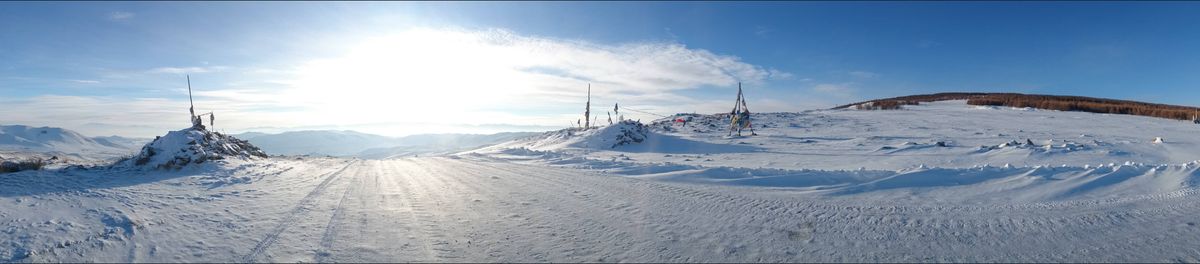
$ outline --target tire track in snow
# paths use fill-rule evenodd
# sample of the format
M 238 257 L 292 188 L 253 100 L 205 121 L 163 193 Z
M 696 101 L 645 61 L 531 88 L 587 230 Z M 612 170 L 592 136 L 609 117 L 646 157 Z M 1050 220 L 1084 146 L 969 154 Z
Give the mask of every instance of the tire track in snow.
M 419 234 L 409 234 L 409 238 L 417 240 L 416 245 L 419 249 L 423 258 L 415 261 L 430 261 L 437 260 L 436 245 L 431 241 L 438 233 L 431 229 L 437 226 L 437 223 L 432 220 L 432 216 L 425 208 L 424 202 L 425 198 L 419 195 L 418 192 L 425 192 L 429 191 L 417 187 L 413 181 L 417 180 L 411 171 L 399 169 L 399 166 L 394 162 L 387 162 L 387 171 L 396 173 L 390 177 L 386 177 L 386 183 L 404 194 L 398 198 L 404 202 L 402 204 L 405 209 L 410 223 L 415 230 L 411 229 L 408 231 L 414 231 Z
M 455 254 L 456 249 L 452 246 L 452 239 L 448 234 L 454 233 L 458 231 L 449 229 L 452 224 L 460 224 L 452 219 L 445 219 L 437 213 L 445 214 L 453 201 L 448 199 L 448 195 L 460 195 L 456 193 L 452 193 L 448 190 L 450 186 L 444 179 L 445 175 L 437 175 L 410 168 L 404 168 L 404 173 L 410 196 L 413 212 L 425 235 L 427 248 L 435 260 L 457 259 L 463 257 Z M 394 166 L 398 162 L 392 162 Z
M 338 225 L 343 218 L 346 199 L 352 195 L 350 194 L 360 192 L 362 185 L 361 169 L 357 171 L 352 176 L 355 180 L 346 188 L 338 202 L 325 228 L 325 230 L 320 241 L 316 256 L 316 263 L 325 263 L 327 258 L 332 254 L 330 251 L 334 244 L 334 240 L 337 235 L 338 229 Z
M 636 242 L 629 239 L 635 237 L 625 229 L 614 227 L 613 223 L 628 223 L 635 220 L 624 214 L 607 214 L 598 219 L 593 214 L 600 211 L 615 198 L 607 192 L 584 194 L 580 190 L 590 190 L 577 183 L 570 185 L 557 184 L 532 176 L 532 171 L 519 172 L 480 165 L 476 163 L 437 158 L 412 160 L 421 168 L 452 181 L 462 188 L 471 189 L 473 193 L 485 196 L 499 204 L 502 214 L 498 223 L 511 225 L 513 229 L 524 230 L 520 236 L 539 236 L 533 247 L 557 247 L 563 251 L 529 252 L 527 247 L 500 245 L 502 251 L 507 247 L 512 251 L 527 254 L 535 261 L 545 261 L 549 258 L 570 261 L 597 261 L 613 256 L 596 256 L 603 243 L 630 245 Z M 581 235 L 593 235 L 583 240 Z M 556 253 L 561 255 L 547 255 Z
M 352 166 L 359 162 L 356 160 L 346 165 L 337 171 L 329 174 L 326 178 L 304 197 L 281 219 L 279 224 L 267 234 L 264 238 L 259 241 L 251 252 L 242 258 L 242 262 L 252 262 L 267 249 L 276 242 L 280 234 L 296 222 L 295 220 L 308 210 L 306 210 L 322 192 L 344 172 Z
M 497 194 L 497 190 L 508 190 L 497 186 L 486 188 L 477 185 L 485 182 L 481 176 L 461 171 L 448 171 L 446 164 L 438 162 L 432 162 L 428 159 L 401 159 L 391 161 L 403 164 L 407 171 L 421 171 L 424 177 L 437 179 L 441 186 L 450 187 L 454 189 L 437 191 L 439 200 L 459 202 L 451 205 L 442 205 L 439 217 L 444 222 L 455 220 L 466 225 L 455 231 L 460 231 L 462 241 L 454 239 L 457 245 L 463 253 L 464 257 L 470 259 L 482 259 L 495 258 L 494 251 L 501 251 L 498 246 L 482 247 L 480 243 L 489 243 L 483 237 L 492 232 L 487 230 L 481 231 L 477 229 L 481 223 L 489 230 L 511 228 L 500 220 L 504 217 L 500 215 L 486 216 L 483 211 L 493 210 L 510 211 L 513 205 L 504 200 L 508 199 Z M 486 248 L 492 252 L 478 252 L 470 249 Z M 468 177 L 480 177 L 474 182 L 463 181 Z M 478 207 L 484 203 L 492 203 L 488 206 Z M 482 223 L 489 220 L 492 222 Z M 450 210 L 452 205 L 456 206 Z
M 737 240 L 748 238 L 749 234 L 733 234 L 731 238 L 715 238 L 708 235 L 713 232 L 728 228 L 770 233 L 776 236 L 775 240 L 787 239 L 789 232 L 797 232 L 768 222 L 773 219 L 788 219 L 769 212 L 745 212 L 746 215 L 766 214 L 766 217 L 750 217 L 737 220 L 715 217 L 731 210 L 745 210 L 745 203 L 732 205 L 712 194 L 697 192 L 687 195 L 651 188 L 645 185 L 648 181 L 592 174 L 583 172 L 499 162 L 466 162 L 449 159 L 442 159 L 455 164 L 449 166 L 456 170 L 469 171 L 473 173 L 500 174 L 522 186 L 539 191 L 539 195 L 549 195 L 554 204 L 561 204 L 570 219 L 581 219 L 579 223 L 572 223 L 574 229 L 587 235 L 601 237 L 591 239 L 611 241 L 625 249 L 618 255 L 606 255 L 604 260 L 625 259 L 640 261 L 699 261 L 705 259 L 704 254 L 710 254 L 702 248 L 721 250 L 723 246 L 742 261 L 763 261 L 738 252 L 744 249 Z M 682 242 L 687 237 L 700 237 L 703 241 Z M 696 247 L 692 243 L 698 243 L 706 246 Z M 707 223 L 723 223 L 714 226 Z
M 602 219 L 595 219 L 591 214 L 602 209 L 603 204 L 594 202 L 595 195 L 582 194 L 580 185 L 564 186 L 552 184 L 530 176 L 528 171 L 523 174 L 497 170 L 471 163 L 462 163 L 447 159 L 407 159 L 417 169 L 425 170 L 431 175 L 436 175 L 454 187 L 456 193 L 479 196 L 482 200 L 467 196 L 449 197 L 460 201 L 463 213 L 449 217 L 463 216 L 485 225 L 473 224 L 468 229 L 465 237 L 476 244 L 458 245 L 473 249 L 483 248 L 487 249 L 486 255 L 470 255 L 476 251 L 466 250 L 467 256 L 477 259 L 493 258 L 506 252 L 528 254 L 536 260 L 544 261 L 548 258 L 569 261 L 597 261 L 604 258 L 597 255 L 601 242 L 619 244 L 634 236 L 623 229 L 616 228 L 611 224 L 632 221 L 627 215 L 611 214 Z M 516 237 L 545 235 L 534 244 L 545 246 L 560 246 L 563 251 L 541 252 L 529 252 L 528 247 L 513 246 L 500 243 L 513 237 L 492 236 L 487 229 L 500 226 L 514 230 L 526 230 Z M 476 208 L 490 211 L 491 217 Z M 590 238 L 586 235 L 600 235 Z

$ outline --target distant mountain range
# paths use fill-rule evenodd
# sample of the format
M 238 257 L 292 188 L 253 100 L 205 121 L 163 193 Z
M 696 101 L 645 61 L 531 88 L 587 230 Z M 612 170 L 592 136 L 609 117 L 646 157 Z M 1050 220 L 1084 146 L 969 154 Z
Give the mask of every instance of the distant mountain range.
M 71 155 L 78 158 L 91 159 L 102 159 L 127 155 L 134 152 L 150 139 L 127 138 L 118 136 L 96 137 L 88 137 L 71 130 L 53 127 L 35 127 L 20 125 L 0 125 L 0 151 L 10 153 L 40 153 L 48 155 Z
M 363 158 L 375 158 L 379 159 L 415 155 L 429 155 L 450 154 L 479 148 L 541 134 L 541 132 L 507 132 L 494 134 L 429 134 L 415 135 L 397 138 L 400 145 L 391 147 L 373 148 L 359 152 L 355 156 Z
M 248 141 L 272 155 L 303 155 L 308 154 L 317 155 L 350 156 L 366 158 L 386 158 L 390 157 L 423 154 L 445 154 L 503 142 L 518 138 L 540 134 L 533 132 L 511 132 L 486 135 L 474 134 L 425 134 L 400 137 L 391 137 L 344 130 L 313 130 L 309 131 L 296 131 L 271 134 L 251 132 L 232 135 Z
M 238 138 L 247 140 L 272 155 L 302 155 L 306 154 L 371 158 L 387 158 L 396 156 L 442 154 L 458 152 L 538 134 L 531 132 L 514 132 L 485 135 L 475 134 L 426 134 L 401 137 L 390 137 L 353 131 L 316 130 L 312 131 L 297 131 L 274 134 L 251 132 L 232 135 Z M 76 160 L 99 161 L 129 155 L 135 152 L 151 140 L 147 138 L 129 138 L 117 136 L 89 137 L 68 129 L 52 127 L 34 127 L 22 125 L 0 125 L 0 159 L 17 159 L 35 157 L 49 158 L 53 156 L 70 157 Z

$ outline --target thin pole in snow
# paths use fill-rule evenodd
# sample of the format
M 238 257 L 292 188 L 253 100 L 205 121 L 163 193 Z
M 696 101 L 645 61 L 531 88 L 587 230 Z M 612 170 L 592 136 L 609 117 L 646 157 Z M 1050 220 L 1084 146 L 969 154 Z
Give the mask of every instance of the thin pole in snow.
M 192 102 L 192 76 L 186 76 L 187 78 L 187 106 L 190 107 L 196 107 L 196 102 Z
M 194 101 L 192 97 L 192 90 L 190 84 L 190 75 L 185 75 L 187 79 L 187 84 L 189 95 L 189 122 L 194 126 L 195 126 L 196 120 L 196 116 L 194 112 Z

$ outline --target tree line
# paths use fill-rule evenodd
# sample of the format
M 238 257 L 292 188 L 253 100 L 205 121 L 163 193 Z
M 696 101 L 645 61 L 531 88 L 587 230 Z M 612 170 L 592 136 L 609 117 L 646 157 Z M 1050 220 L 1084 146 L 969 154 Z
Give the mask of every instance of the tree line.
M 1200 112 L 1200 108 L 1195 107 L 1139 102 L 1135 101 L 1073 96 L 1043 95 L 1035 95 L 1012 93 L 940 93 L 933 94 L 906 96 L 861 102 L 839 106 L 833 109 L 839 109 L 853 107 L 866 110 L 882 110 L 899 109 L 904 105 L 917 105 L 922 102 L 926 102 L 950 100 L 967 100 L 968 105 L 1016 107 L 1021 108 L 1025 107 L 1051 110 L 1134 115 L 1184 120 L 1193 120 Z

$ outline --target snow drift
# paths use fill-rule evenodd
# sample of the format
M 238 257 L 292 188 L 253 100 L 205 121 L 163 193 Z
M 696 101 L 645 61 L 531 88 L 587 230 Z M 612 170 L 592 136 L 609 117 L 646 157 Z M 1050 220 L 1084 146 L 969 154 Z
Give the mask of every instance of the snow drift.
M 647 125 L 636 121 L 626 120 L 611 125 L 585 130 L 572 128 L 549 132 L 536 136 L 512 141 L 464 153 L 503 154 L 514 149 L 525 151 L 585 152 L 648 153 L 694 154 L 730 153 L 746 153 L 760 151 L 760 147 L 741 144 L 727 144 L 707 142 L 676 134 L 668 134 L 674 131 L 669 125 L 655 124 Z M 694 127 L 708 129 L 707 125 Z
M 261 158 L 266 158 L 267 154 L 249 142 L 216 132 L 210 132 L 201 128 L 188 128 L 183 130 L 171 131 L 166 136 L 161 136 L 144 146 L 136 156 L 120 161 L 117 165 L 134 166 L 139 166 L 162 169 L 177 169 L 192 164 L 200 164 L 210 160 L 220 160 L 228 158 L 248 159 Z
M 507 149 L 522 148 L 533 150 L 555 150 L 565 148 L 600 149 L 612 149 L 622 146 L 641 143 L 656 136 L 645 124 L 631 120 L 625 120 L 610 125 L 589 129 L 571 128 L 548 132 L 532 137 L 520 139 L 486 148 L 487 152 L 503 151 Z

